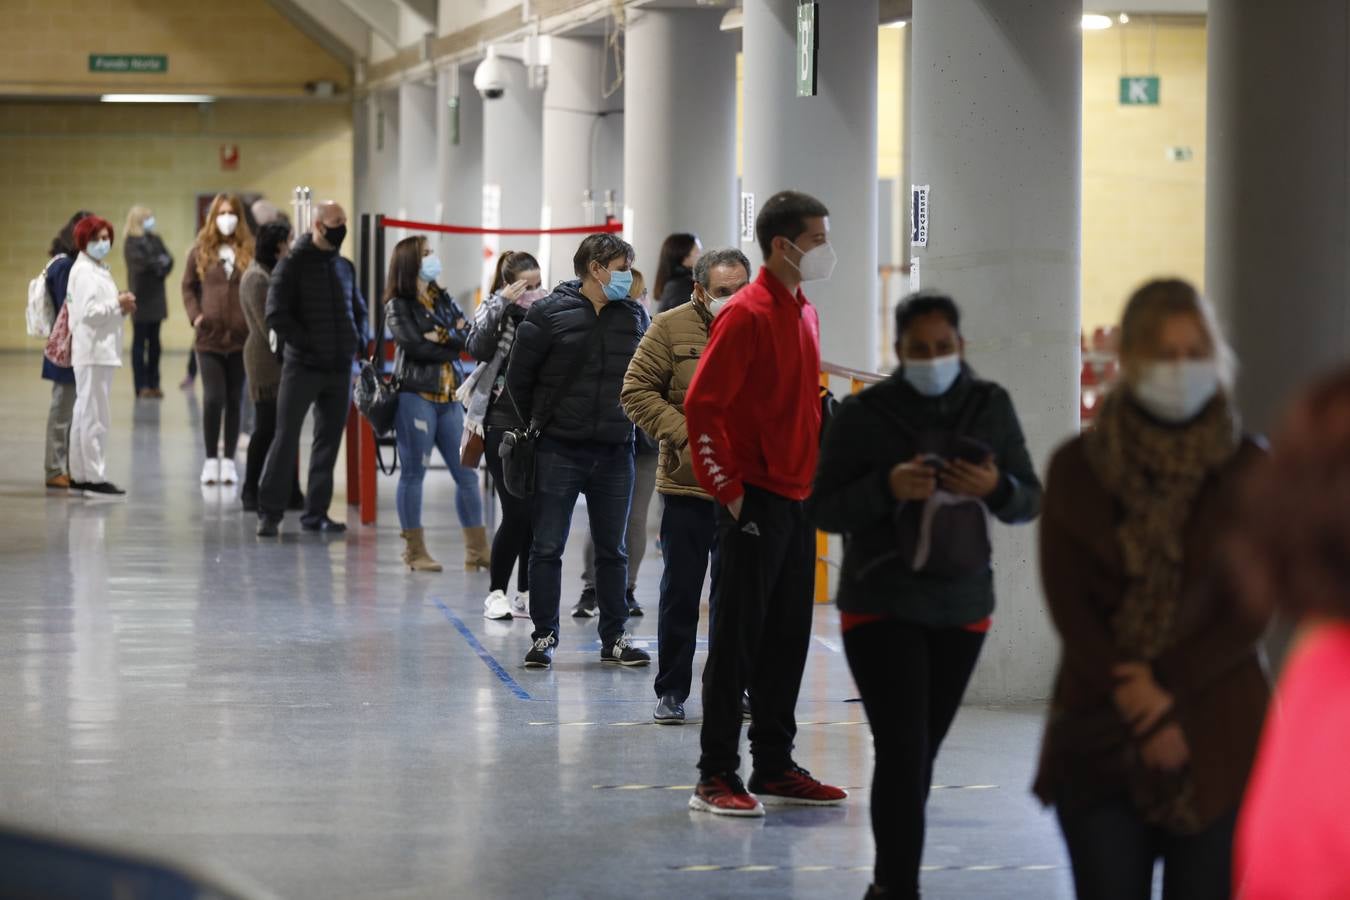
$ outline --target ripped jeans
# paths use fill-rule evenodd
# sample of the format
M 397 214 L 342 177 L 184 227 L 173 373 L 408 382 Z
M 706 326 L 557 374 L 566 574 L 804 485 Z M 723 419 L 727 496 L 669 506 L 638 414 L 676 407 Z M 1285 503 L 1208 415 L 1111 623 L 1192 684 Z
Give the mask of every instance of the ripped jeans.
M 456 483 L 456 510 L 461 527 L 470 528 L 483 526 L 483 509 L 476 471 L 460 465 L 460 449 L 464 415 L 463 407 L 458 403 L 434 403 L 414 393 L 400 393 L 395 425 L 400 471 L 396 494 L 396 505 L 401 527 L 406 530 L 421 528 L 423 484 L 433 450 L 438 450 Z

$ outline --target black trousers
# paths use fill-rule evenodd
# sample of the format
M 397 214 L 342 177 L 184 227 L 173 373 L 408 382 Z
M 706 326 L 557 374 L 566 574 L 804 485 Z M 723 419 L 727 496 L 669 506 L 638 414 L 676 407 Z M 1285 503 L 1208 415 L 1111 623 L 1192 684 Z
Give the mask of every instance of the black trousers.
M 810 640 L 813 611 L 814 530 L 807 520 L 802 503 L 747 485 L 740 521 L 734 520 L 725 508 L 718 508 L 718 603 L 703 681 L 704 719 L 701 732 L 702 756 L 698 767 L 705 776 L 738 771 L 742 694 L 749 687 L 751 703 L 750 751 L 756 771 L 773 776 L 791 766 L 796 729 L 795 710 Z
M 713 569 L 710 612 L 716 608 L 718 591 L 717 510 L 714 501 L 684 496 L 663 495 L 664 506 L 660 531 L 664 565 L 660 588 L 658 631 L 658 672 L 653 686 L 658 699 L 672 694 L 681 704 L 688 698 L 691 688 L 702 589 L 711 556 Z
M 308 524 L 320 522 L 327 516 L 334 490 L 334 469 L 345 429 L 350 402 L 352 376 L 349 369 L 327 371 L 308 368 L 288 362 L 284 365 L 278 400 L 276 434 L 267 453 L 259 486 L 259 513 L 272 518 L 282 518 L 294 480 L 292 476 L 305 417 L 312 405 L 314 414 L 313 435 L 305 508 L 301 520 Z
M 158 390 L 160 384 L 160 368 L 161 346 L 160 336 L 161 322 L 137 322 L 133 324 L 132 364 L 134 387 L 137 394 L 144 389 Z
M 275 437 L 277 416 L 277 400 L 267 400 L 254 403 L 254 426 L 247 452 L 245 477 L 241 492 L 242 499 L 257 499 L 262 472 L 267 454 Z M 299 461 L 297 457 L 295 464 L 289 506 L 293 508 L 303 501 L 299 480 Z
M 1163 859 L 1163 900 L 1227 900 L 1231 895 L 1232 847 L 1237 812 L 1228 813 L 1198 835 L 1178 836 L 1146 823 L 1125 799 L 1110 804 L 1068 813 L 1060 812 L 1060 822 L 1072 864 L 1077 900 L 1147 900 L 1151 897 L 1155 862 Z
M 490 591 L 508 591 L 513 566 L 517 574 L 517 590 L 522 593 L 529 591 L 529 555 L 532 542 L 532 518 L 530 501 L 512 496 L 505 488 L 500 448 L 504 430 L 499 428 L 486 428 L 484 458 L 502 509 L 502 519 L 495 532 L 491 552 L 490 579 Z
M 231 459 L 235 456 L 240 429 L 241 409 L 245 372 L 242 352 L 223 354 L 199 351 L 197 355 L 203 388 L 203 431 L 207 459 L 219 456 L 222 420 L 225 434 L 224 458 Z
M 981 650 L 986 635 L 959 628 L 936 629 L 896 620 L 859 625 L 844 634 L 845 652 L 864 705 L 874 740 L 875 764 L 871 795 L 871 815 L 876 848 L 874 883 L 902 899 L 919 897 L 919 873 L 925 834 L 925 809 L 931 786 L 934 760 L 955 716 Z

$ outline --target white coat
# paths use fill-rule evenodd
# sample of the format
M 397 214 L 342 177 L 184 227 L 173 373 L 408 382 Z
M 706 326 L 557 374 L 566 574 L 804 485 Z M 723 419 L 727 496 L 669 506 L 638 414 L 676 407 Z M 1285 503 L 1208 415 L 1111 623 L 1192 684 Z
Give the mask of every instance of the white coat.
M 69 324 L 72 339 L 71 362 L 74 367 L 97 365 L 120 367 L 123 321 L 122 311 L 118 301 L 119 294 L 110 269 L 81 251 L 72 267 L 68 282 Z

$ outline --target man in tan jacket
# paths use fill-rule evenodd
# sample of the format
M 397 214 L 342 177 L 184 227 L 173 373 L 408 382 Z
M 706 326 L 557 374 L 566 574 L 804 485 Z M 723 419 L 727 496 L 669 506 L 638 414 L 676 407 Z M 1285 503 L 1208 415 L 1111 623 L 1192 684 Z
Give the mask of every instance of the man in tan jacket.
M 705 253 L 696 264 L 694 292 L 690 301 L 655 317 L 629 365 L 621 394 L 623 409 L 636 425 L 661 443 L 657 487 L 665 502 L 661 525 L 661 538 L 665 564 L 660 590 L 658 631 L 659 657 L 655 689 L 659 701 L 653 717 L 658 724 L 684 724 L 684 703 L 690 693 L 702 588 L 710 557 L 716 555 L 715 503 L 696 481 L 682 403 L 708 340 L 712 319 L 750 279 L 750 261 L 738 250 L 728 248 Z M 717 601 L 715 582 L 709 607 Z

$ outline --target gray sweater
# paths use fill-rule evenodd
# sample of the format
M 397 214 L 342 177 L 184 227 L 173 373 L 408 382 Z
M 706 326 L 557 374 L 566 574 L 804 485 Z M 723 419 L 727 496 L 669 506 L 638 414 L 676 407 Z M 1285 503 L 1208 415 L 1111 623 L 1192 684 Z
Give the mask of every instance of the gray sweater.
M 240 285 L 240 301 L 250 331 L 244 348 L 244 362 L 251 400 L 255 403 L 276 401 L 281 377 L 281 368 L 270 346 L 265 310 L 271 273 L 255 259 L 244 273 Z

